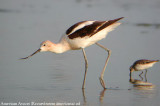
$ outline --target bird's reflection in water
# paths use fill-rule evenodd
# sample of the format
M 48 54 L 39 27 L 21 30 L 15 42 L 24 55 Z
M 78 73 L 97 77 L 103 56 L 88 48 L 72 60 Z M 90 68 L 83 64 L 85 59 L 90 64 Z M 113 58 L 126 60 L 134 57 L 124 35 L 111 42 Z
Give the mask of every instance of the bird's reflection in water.
M 100 90 L 99 96 L 99 100 L 100 106 L 105 106 L 106 104 L 107 103 L 104 103 L 103 99 L 104 101 L 104 97 L 106 94 L 105 95 L 106 91 L 110 90 L 108 91 L 113 90 L 122 90 L 118 88 L 120 87 L 113 88 L 111 87 L 112 88 L 107 88 L 102 90 L 101 92 Z M 87 97 L 85 93 L 85 89 L 82 89 L 83 103 L 82 105 L 84 106 L 88 106 L 89 104 L 87 102 Z
M 156 87 L 155 86 L 155 85 L 151 84 L 153 83 L 147 82 L 147 78 L 145 75 L 145 81 L 143 81 L 143 77 L 140 76 L 141 80 L 136 79 L 132 78 L 132 77 L 131 75 L 129 81 L 132 85 L 133 84 L 134 89 L 138 89 L 147 90 L 151 90 Z
M 108 89 L 103 89 L 100 93 L 100 95 L 99 100 L 101 105 L 103 105 L 103 100 L 105 93 L 105 91 Z
M 82 89 L 83 101 L 83 103 L 84 101 L 83 106 L 87 106 L 86 96 L 85 93 L 85 89 Z
M 101 105 L 103 105 L 103 100 L 105 93 L 105 91 L 108 89 L 103 89 L 100 93 L 99 100 Z M 83 103 L 84 101 L 83 106 L 87 106 L 87 99 L 85 93 L 85 89 L 82 89 Z

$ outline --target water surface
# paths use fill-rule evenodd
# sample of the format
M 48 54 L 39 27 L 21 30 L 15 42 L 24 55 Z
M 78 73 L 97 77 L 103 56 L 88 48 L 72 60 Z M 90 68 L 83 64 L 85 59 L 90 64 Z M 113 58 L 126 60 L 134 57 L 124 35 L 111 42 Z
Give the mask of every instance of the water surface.
M 156 0 L 145 0 L 141 1 L 137 0 L 98 0 L 100 1 L 92 0 L 60 0 L 13 0 L 15 1 L 7 0 L 0 0 L 0 58 L 0 103 L 5 102 L 15 102 L 13 103 L 22 102 L 28 103 L 35 102 L 39 103 L 44 102 L 54 103 L 58 102 L 62 103 L 65 102 L 80 103 L 80 105 L 89 106 L 99 106 L 97 105 L 106 106 L 106 105 L 113 106 L 152 106 L 150 105 L 158 106 L 160 97 L 160 84 L 159 80 L 160 70 L 159 62 L 147 72 L 147 79 L 148 83 L 152 83 L 155 87 L 151 89 L 138 89 L 129 82 L 129 68 L 133 62 L 139 59 L 160 59 L 159 38 L 160 40 L 160 2 Z M 126 17 L 120 21 L 122 24 L 113 31 L 108 34 L 107 38 L 99 42 L 112 51 L 111 57 L 107 68 L 104 77 L 108 90 L 103 90 L 100 84 L 99 79 L 100 73 L 103 67 L 107 54 L 106 52 L 97 46 L 93 45 L 85 49 L 89 63 L 89 67 L 86 82 L 86 88 L 83 92 L 81 88 L 84 71 L 84 62 L 81 50 L 75 51 L 70 51 L 62 54 L 44 53 L 39 53 L 27 60 L 20 60 L 18 59 L 29 55 L 39 48 L 40 43 L 45 40 L 50 40 L 54 42 L 58 42 L 61 36 L 65 31 L 69 27 L 76 22 L 86 20 L 107 20 L 122 17 Z M 138 77 L 139 72 L 135 72 L 132 78 L 140 80 L 142 79 Z

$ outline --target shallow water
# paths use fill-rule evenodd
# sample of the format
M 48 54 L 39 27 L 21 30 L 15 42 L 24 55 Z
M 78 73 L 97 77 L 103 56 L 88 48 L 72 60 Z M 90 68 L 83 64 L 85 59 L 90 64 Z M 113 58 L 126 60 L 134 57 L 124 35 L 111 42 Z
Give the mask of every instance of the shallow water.
M 159 59 L 160 49 L 159 50 L 160 28 L 160 2 L 157 0 L 145 0 L 141 1 L 137 0 L 98 0 L 100 1 L 92 0 L 68 0 L 64 1 L 56 0 L 13 0 L 15 1 L 7 0 L 0 0 L 0 59 L 0 106 L 4 103 L 31 103 L 33 102 L 40 103 L 44 102 L 49 103 L 75 103 L 86 106 L 98 106 L 96 105 L 105 106 L 107 105 L 112 106 L 158 106 L 160 97 L 160 84 L 159 79 L 160 71 L 160 67 L 159 63 L 155 64 L 154 67 L 150 68 L 147 74 L 147 82 L 156 86 L 147 90 L 146 87 L 139 89 L 129 82 L 129 67 L 135 61 L 139 59 Z M 101 86 L 99 80 L 100 73 L 102 69 L 107 56 L 105 51 L 94 45 L 85 49 L 89 63 L 89 67 L 86 82 L 86 88 L 83 92 L 81 88 L 84 71 L 84 62 L 81 50 L 75 51 L 70 51 L 62 54 L 44 53 L 39 53 L 27 60 L 18 60 L 21 58 L 29 55 L 39 48 L 40 43 L 45 40 L 50 40 L 54 42 L 58 42 L 61 36 L 65 31 L 69 27 L 76 22 L 84 20 L 106 20 L 113 19 L 124 16 L 125 18 L 121 20 L 122 24 L 113 31 L 108 34 L 107 38 L 99 42 L 108 48 L 112 50 L 111 57 L 104 76 L 105 83 L 108 89 L 104 91 Z M 133 73 L 133 78 L 139 80 L 143 80 L 138 77 L 139 72 Z

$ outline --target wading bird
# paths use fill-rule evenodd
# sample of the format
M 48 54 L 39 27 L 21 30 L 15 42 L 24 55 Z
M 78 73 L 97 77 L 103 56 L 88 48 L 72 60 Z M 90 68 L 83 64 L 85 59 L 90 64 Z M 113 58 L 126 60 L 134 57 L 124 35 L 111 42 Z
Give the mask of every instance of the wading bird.
M 59 43 L 56 44 L 48 40 L 41 43 L 40 48 L 35 52 L 29 56 L 21 59 L 26 59 L 30 57 L 39 52 L 48 51 L 55 53 L 63 53 L 69 50 L 77 50 L 82 49 L 83 54 L 85 62 L 85 70 L 84 77 L 83 81 L 82 88 L 85 88 L 85 84 L 86 76 L 88 68 L 88 63 L 86 55 L 84 48 L 85 48 L 93 44 L 95 44 L 102 48 L 106 51 L 108 52 L 108 56 L 106 60 L 105 65 L 101 73 L 100 80 L 100 82 L 103 88 L 105 89 L 105 83 L 103 79 L 104 73 L 108 62 L 111 54 L 111 51 L 100 44 L 98 43 L 97 42 L 103 39 L 107 36 L 108 32 L 112 31 L 113 29 L 121 24 L 121 23 L 116 22 L 118 21 L 123 18 L 123 17 L 112 20 L 106 21 L 85 21 L 79 22 L 70 27 L 66 32 L 65 35 L 62 36 L 59 42 Z
M 146 78 L 147 70 L 147 69 L 151 67 L 156 63 L 160 61 L 158 60 L 152 60 L 140 59 L 142 60 L 138 60 L 133 63 L 133 64 L 130 68 L 130 75 L 131 77 L 131 73 L 134 71 L 142 71 L 142 73 L 139 74 L 140 77 L 143 73 L 143 71 L 141 70 L 146 70 L 145 75 Z

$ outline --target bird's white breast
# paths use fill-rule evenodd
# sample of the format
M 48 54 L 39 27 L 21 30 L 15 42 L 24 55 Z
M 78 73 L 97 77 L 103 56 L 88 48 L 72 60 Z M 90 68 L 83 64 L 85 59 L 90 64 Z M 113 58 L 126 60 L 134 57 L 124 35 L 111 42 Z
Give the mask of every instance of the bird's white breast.
M 136 71 L 144 70 L 149 68 L 153 66 L 154 63 L 149 63 L 151 64 L 137 64 L 135 67 Z

